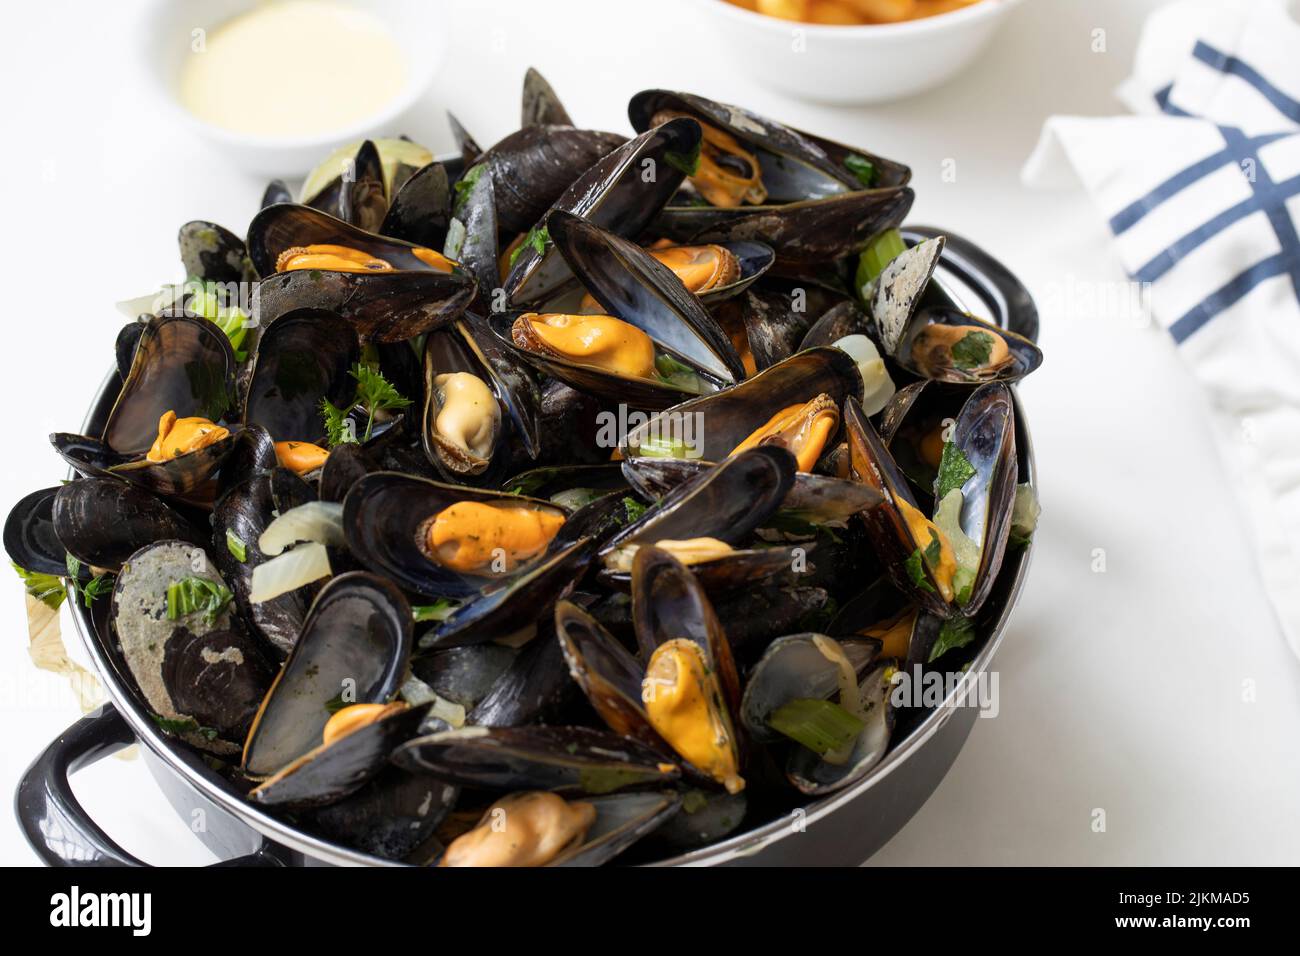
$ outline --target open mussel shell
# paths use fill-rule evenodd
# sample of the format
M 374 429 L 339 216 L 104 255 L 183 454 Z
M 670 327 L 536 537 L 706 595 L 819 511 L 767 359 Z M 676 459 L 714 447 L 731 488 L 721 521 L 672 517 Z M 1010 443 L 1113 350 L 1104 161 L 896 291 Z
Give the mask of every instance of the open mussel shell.
M 537 622 L 547 617 L 556 600 L 566 595 L 585 570 L 596 544 L 588 537 L 569 543 L 562 543 L 542 560 L 515 577 L 487 589 L 477 598 L 460 608 L 438 626 L 420 637 L 420 648 L 443 648 L 494 640 L 519 640 L 534 635 Z
M 104 473 L 164 496 L 186 498 L 199 493 L 233 452 L 238 432 L 234 432 L 226 437 L 201 448 L 162 462 L 150 462 L 143 456 L 107 466 Z
M 440 696 L 457 704 L 469 711 L 488 695 L 519 654 L 516 649 L 505 645 L 488 642 L 482 644 L 459 646 L 416 655 L 412 661 L 413 674 Z
M 619 734 L 637 739 L 649 746 L 663 750 L 668 746 L 650 724 L 642 699 L 642 684 L 646 668 L 593 617 L 571 601 L 559 601 L 555 610 L 556 637 L 573 680 L 587 697 L 593 708 L 609 728 Z
M 301 441 L 324 444 L 325 433 L 320 403 L 325 400 L 338 407 L 349 406 L 357 385 L 349 372 L 360 359 L 361 351 L 356 332 L 335 313 L 316 309 L 298 309 L 280 316 L 262 330 L 254 356 L 242 417 L 243 423 L 263 426 L 275 441 Z
M 930 541 L 917 541 L 904 515 L 905 508 L 924 514 L 909 486 L 908 481 L 856 400 L 852 400 L 845 404 L 845 428 L 854 476 L 881 494 L 883 502 L 863 514 L 871 540 L 895 585 L 916 603 L 934 614 L 946 616 L 951 610 L 934 579 L 933 572 L 924 560 L 912 562 L 919 576 L 915 581 L 907 568 L 909 560 L 929 546 Z
M 410 606 L 400 591 L 388 580 L 360 571 L 336 576 L 321 589 L 308 614 L 296 644 L 263 701 L 242 753 L 244 773 L 254 778 L 271 776 L 319 745 L 334 703 L 385 703 L 394 695 L 403 678 L 411 650 L 413 622 Z
M 680 168 L 694 154 L 700 143 L 700 126 L 692 120 L 675 120 L 644 133 L 605 156 L 574 181 L 537 224 L 544 228 L 555 210 L 570 213 L 626 238 L 639 236 L 685 178 Z M 570 280 L 571 270 L 549 241 L 526 245 L 514 262 L 504 286 L 512 305 L 521 307 L 543 301 Z M 651 182 L 644 181 L 643 175 L 648 162 L 656 172 Z M 498 194 L 498 210 L 502 210 L 502 196 Z M 494 182 L 499 186 L 502 179 L 494 175 Z M 501 228 L 509 230 L 503 218 Z
M 940 617 L 921 611 L 884 576 L 878 579 L 842 605 L 826 628 L 827 633 L 839 640 L 844 647 L 863 639 L 880 642 L 880 656 L 895 659 L 908 668 L 917 663 L 925 664 L 943 622 Z
M 46 488 L 27 494 L 13 506 L 6 519 L 3 532 L 4 547 L 11 561 L 27 571 L 61 577 L 67 575 L 67 549 L 58 536 L 53 518 L 54 503 L 60 488 Z
M 717 676 L 728 708 L 733 714 L 740 702 L 740 684 L 728 638 L 703 588 L 688 568 L 667 552 L 654 547 L 645 547 L 638 550 L 633 564 L 632 579 L 633 624 L 641 658 L 648 662 L 661 644 L 679 638 L 690 640 L 700 648 L 705 666 Z
M 1035 343 L 1008 330 L 956 309 L 940 307 L 920 309 L 911 319 L 898 344 L 894 358 L 902 367 L 925 379 L 966 384 L 993 382 L 1014 383 L 1036 370 L 1042 362 L 1042 352 Z
M 608 493 L 627 489 L 629 485 L 618 462 L 610 462 L 602 464 L 541 466 L 521 472 L 502 482 L 501 487 L 513 494 L 520 494 L 551 501 L 563 507 L 581 507 Z
M 262 210 L 249 226 L 249 254 L 261 277 L 254 309 L 262 327 L 285 313 L 302 307 L 334 311 L 354 327 L 363 342 L 402 342 L 451 320 L 472 301 L 477 287 L 472 277 L 460 270 L 439 271 L 415 255 L 417 245 L 368 232 L 309 207 L 282 203 Z M 355 272 L 311 269 L 276 272 L 276 260 L 286 249 L 314 244 L 340 245 L 368 253 L 392 266 L 391 271 Z
M 187 315 L 166 315 L 149 319 L 141 333 L 128 375 L 110 413 L 102 437 L 105 445 L 119 455 L 142 455 L 149 450 L 157 436 L 160 417 L 170 410 L 180 418 L 199 416 L 216 422 L 228 407 L 234 391 L 235 359 L 228 337 L 211 321 Z
M 255 279 L 244 241 L 227 229 L 215 223 L 204 221 L 190 221 L 180 228 L 178 238 L 180 254 L 187 278 L 226 285 L 249 282 Z
M 249 601 L 254 570 L 269 559 L 259 548 L 260 536 L 277 515 L 316 498 L 311 486 L 288 469 L 276 468 L 255 474 L 236 484 L 216 502 L 212 515 L 212 543 L 214 560 L 233 589 L 236 600 L 247 622 L 282 657 L 290 653 L 300 634 L 314 591 L 312 587 L 298 589 L 258 603 Z M 231 538 L 243 545 L 242 561 L 231 552 Z
M 203 539 L 194 527 L 164 502 L 139 487 L 109 478 L 82 478 L 67 483 L 59 488 L 53 499 L 51 514 L 53 530 L 64 550 L 87 566 L 117 571 L 131 554 L 159 540 L 176 539 L 202 546 Z
M 773 249 L 765 243 L 751 240 L 738 240 L 718 243 L 735 257 L 740 273 L 733 281 L 700 291 L 697 295 L 700 301 L 711 307 L 744 292 L 765 275 L 775 262 L 776 255 Z
M 447 328 L 430 333 L 426 339 L 423 359 L 425 403 L 422 436 L 426 454 L 447 480 L 499 480 L 510 459 L 507 438 L 516 435 L 529 457 L 536 457 L 540 450 L 539 423 L 542 395 L 531 370 L 513 360 L 513 353 L 491 332 L 485 320 L 467 313 Z M 488 388 L 497 406 L 478 407 L 462 402 L 449 409 L 447 390 L 437 382 L 440 375 L 470 373 Z M 456 429 L 457 434 L 449 434 L 443 423 Z
M 397 704 L 392 712 L 327 744 L 322 743 L 293 760 L 249 793 L 249 798 L 264 805 L 300 808 L 324 805 L 340 800 L 357 791 L 381 771 L 396 748 L 416 735 L 430 705 L 408 707 Z
M 411 772 L 426 773 L 456 785 L 497 790 L 549 790 L 564 795 L 610 793 L 627 788 L 672 785 L 680 776 L 680 769 L 660 751 L 625 736 L 581 726 L 530 726 L 506 728 L 468 727 L 419 737 L 398 747 L 391 760 Z
M 654 545 L 656 541 L 712 537 L 733 545 L 742 544 L 781 504 L 792 485 L 797 467 L 793 454 L 779 447 L 757 447 L 735 455 L 679 486 L 641 518 L 612 539 L 600 552 L 606 558 L 630 546 Z M 772 549 L 771 555 L 761 551 L 737 552 L 692 566 L 694 572 L 718 585 L 738 585 L 790 569 L 792 558 L 785 549 Z M 630 574 L 607 570 L 600 572 L 612 583 L 630 584 Z
M 716 102 L 694 94 L 661 90 L 646 90 L 635 95 L 629 103 L 628 114 L 633 127 L 639 131 L 646 130 L 661 112 L 684 113 L 732 136 L 744 147 L 753 152 L 762 170 L 762 180 L 771 203 L 781 203 L 832 195 L 864 187 L 863 177 L 846 164 L 847 159 L 862 170 L 867 162 L 872 172 L 868 185 L 902 186 L 910 179 L 910 169 L 903 164 L 794 129 L 740 107 Z
M 745 369 L 726 334 L 698 300 L 669 269 L 636 244 L 579 217 L 557 209 L 548 219 L 548 227 L 555 246 L 583 285 L 608 313 L 639 327 L 680 360 L 718 383 L 728 384 L 744 378 Z
M 827 264 L 861 252 L 880 231 L 898 226 L 905 218 L 915 197 L 911 188 L 899 186 L 843 193 L 823 199 L 814 199 L 780 205 L 721 208 L 702 206 L 670 206 L 662 210 L 650 230 L 684 244 L 756 240 L 773 248 L 776 260 L 771 273 L 798 277 L 822 270 Z
M 968 386 L 923 380 L 904 387 L 895 393 L 880 414 L 879 433 L 899 467 L 925 496 L 932 496 L 945 440 L 949 436 L 963 405 L 972 393 Z
M 784 515 L 821 526 L 843 526 L 851 516 L 880 504 L 881 495 L 861 482 L 819 474 L 798 472 L 778 510 Z M 714 463 L 696 459 L 637 457 L 623 462 L 622 469 L 629 483 L 641 496 L 651 500 L 662 498 L 686 482 L 715 467 Z
M 341 503 L 352 486 L 362 477 L 378 468 L 365 447 L 356 443 L 345 443 L 333 448 L 320 471 L 317 484 L 319 500 Z
M 989 594 L 1001 565 L 1010 529 L 1018 471 L 1015 437 L 1014 405 L 1010 389 L 1006 385 L 995 383 L 977 388 L 963 406 L 953 431 L 952 441 L 974 471 L 961 487 L 963 497 L 959 520 L 962 533 L 979 548 L 979 565 L 969 599 L 962 606 L 962 612 L 968 616 L 976 614 Z
M 813 751 L 801 746 L 792 747 L 786 767 L 787 780 L 802 793 L 811 796 L 819 796 L 842 790 L 862 779 L 882 760 L 888 750 L 894 727 L 894 712 L 890 699 L 895 662 L 890 659 L 876 663 L 859 682 L 858 691 L 867 714 L 867 723 L 859 735 L 852 752 L 844 764 L 830 764 Z
M 841 650 L 860 677 L 880 653 L 881 642 L 870 640 L 836 640 L 821 634 L 801 633 L 779 638 L 772 642 L 750 672 L 740 707 L 740 717 L 753 740 L 762 743 L 771 743 L 786 739 L 769 725 L 770 716 L 783 705 L 795 699 L 827 700 L 836 695 L 840 688 L 841 668 L 829 655 Z
M 798 353 L 759 374 L 723 391 L 689 400 L 659 413 L 626 434 L 622 452 L 625 459 L 643 455 L 642 446 L 652 439 L 680 438 L 690 457 L 718 463 L 782 409 L 805 403 L 824 392 L 839 406 L 850 396 L 860 396 L 862 391 L 861 376 L 852 358 L 839 348 L 812 349 Z
M 541 561 L 540 557 L 499 575 L 474 575 L 451 569 L 433 561 L 427 550 L 427 526 L 440 512 L 454 504 L 468 501 L 536 508 L 564 518 L 568 512 L 548 502 L 489 490 L 441 483 L 397 472 L 375 472 L 356 480 L 345 497 L 343 523 L 350 550 L 361 563 L 415 593 L 431 597 L 463 598 L 479 593 L 486 585 L 530 570 Z
M 511 134 L 468 163 L 467 167 L 481 162 L 490 173 L 495 192 L 500 226 L 503 235 L 512 236 L 525 232 L 539 222 L 546 213 L 584 173 L 627 142 L 624 136 L 612 133 L 574 128 L 566 124 L 527 125 Z
M 358 144 L 355 153 L 347 155 L 346 148 L 337 150 L 308 175 L 303 187 L 302 203 L 370 232 L 376 231 L 383 220 L 388 205 L 384 165 L 378 146 L 370 139 Z
M 115 582 L 109 615 L 125 662 L 149 708 L 166 723 L 167 728 L 195 746 L 223 754 L 238 753 L 238 744 L 275 669 L 263 657 L 260 647 L 241 633 L 232 607 L 228 605 L 211 617 L 201 610 L 176 619 L 168 616 L 170 585 L 194 577 L 222 587 L 226 586 L 204 549 L 186 541 L 166 540 L 150 544 L 127 557 Z M 191 713 L 185 707 L 198 707 L 203 714 Z
M 547 865 L 555 867 L 582 867 L 599 866 L 616 857 L 645 836 L 658 830 L 678 815 L 682 804 L 682 798 L 673 791 L 661 790 L 641 793 L 627 793 L 593 798 L 587 801 L 596 809 L 596 819 L 580 844 L 562 853 Z

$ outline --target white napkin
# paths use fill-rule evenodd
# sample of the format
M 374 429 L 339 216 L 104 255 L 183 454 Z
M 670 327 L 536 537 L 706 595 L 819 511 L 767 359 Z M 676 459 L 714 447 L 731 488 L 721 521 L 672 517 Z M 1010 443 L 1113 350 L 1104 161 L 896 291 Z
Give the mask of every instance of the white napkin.
M 1146 22 L 1134 72 L 1117 93 L 1137 115 L 1098 118 L 1051 117 L 1021 177 L 1030 186 L 1061 185 L 1071 169 L 1107 218 L 1123 264 L 1135 280 L 1147 283 L 1153 317 L 1170 332 L 1210 399 L 1215 434 L 1254 533 L 1262 576 L 1292 649 L 1300 656 L 1300 27 L 1281 0 L 1182 0 L 1157 9 Z

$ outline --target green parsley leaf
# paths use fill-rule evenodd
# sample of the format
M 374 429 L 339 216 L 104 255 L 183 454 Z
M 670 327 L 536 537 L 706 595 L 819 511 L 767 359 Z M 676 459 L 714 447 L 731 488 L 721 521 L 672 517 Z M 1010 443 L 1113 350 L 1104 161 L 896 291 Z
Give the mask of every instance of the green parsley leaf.
M 462 606 L 460 602 L 445 598 L 441 598 L 431 605 L 412 605 L 413 618 L 415 622 L 444 621 Z
M 628 518 L 628 524 L 633 523 L 641 518 L 649 507 L 638 500 L 628 496 L 624 496 L 621 500 Z
M 968 370 L 980 368 L 988 364 L 992 353 L 993 341 L 991 334 L 981 331 L 970 331 L 953 345 L 950 350 L 953 363 L 956 368 Z
M 530 230 L 523 240 L 510 254 L 509 265 L 513 267 L 518 257 L 526 250 L 533 249 L 539 256 L 545 254 L 548 245 L 551 241 L 548 230 L 546 226 L 539 226 Z
M 964 453 L 951 441 L 944 443 L 936 484 L 936 500 L 942 500 L 951 490 L 962 488 L 968 479 L 975 475 L 976 471 Z
M 23 581 L 26 593 L 39 600 L 51 609 L 56 610 L 60 607 L 66 595 L 64 586 L 60 578 L 54 575 L 38 573 L 27 570 L 16 563 L 11 562 L 11 566 Z
M 932 663 L 949 651 L 964 647 L 971 643 L 976 636 L 973 622 L 968 618 L 959 615 L 955 615 L 944 621 L 937 638 L 930 651 L 927 663 Z
M 843 165 L 861 182 L 863 186 L 869 188 L 874 185 L 876 177 L 875 165 L 865 157 L 857 154 L 851 154 L 844 159 Z
M 928 579 L 925 569 L 925 560 L 919 547 L 905 560 L 904 567 L 911 581 L 917 586 L 933 594 L 935 589 Z
M 327 398 L 322 398 L 320 407 L 326 431 L 328 445 L 332 448 L 345 443 L 358 443 L 354 428 L 349 427 L 351 408 L 339 408 L 330 403 Z

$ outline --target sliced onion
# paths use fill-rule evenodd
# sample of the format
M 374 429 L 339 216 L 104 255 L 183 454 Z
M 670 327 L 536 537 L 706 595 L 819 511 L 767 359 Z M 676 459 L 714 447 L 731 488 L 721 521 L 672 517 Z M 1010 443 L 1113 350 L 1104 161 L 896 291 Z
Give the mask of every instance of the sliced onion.
M 252 604 L 267 601 L 332 574 L 325 545 L 315 542 L 308 542 L 254 568 L 252 577 L 249 600 Z
M 291 509 L 278 516 L 270 523 L 259 537 L 258 548 L 267 556 L 280 555 L 287 546 L 299 542 L 315 542 L 323 545 L 342 546 L 345 542 L 342 523 L 343 505 L 338 503 L 316 501 L 304 504 Z
M 857 365 L 864 384 L 862 399 L 863 411 L 868 415 L 874 415 L 883 409 L 895 393 L 896 387 L 874 343 L 866 335 L 854 334 L 839 339 L 833 344 L 851 356 Z
M 402 699 L 412 706 L 417 706 L 427 703 L 433 703 L 428 715 L 441 720 L 455 729 L 464 727 L 466 714 L 464 707 L 438 695 L 430 686 L 413 676 L 409 676 L 402 686 L 399 692 Z

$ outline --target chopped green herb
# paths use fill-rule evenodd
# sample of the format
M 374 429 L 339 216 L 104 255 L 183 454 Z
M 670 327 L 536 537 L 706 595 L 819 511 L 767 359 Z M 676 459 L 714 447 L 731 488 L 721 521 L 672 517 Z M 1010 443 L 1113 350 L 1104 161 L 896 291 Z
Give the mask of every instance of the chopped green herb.
M 32 572 L 11 561 L 11 566 L 23 581 L 26 593 L 40 601 L 50 608 L 56 610 L 60 607 L 66 595 L 64 586 L 60 578 L 54 575 Z
M 638 500 L 625 495 L 622 499 L 622 503 L 626 512 L 629 524 L 639 520 L 644 514 L 649 507 Z
M 876 177 L 875 165 L 865 157 L 857 154 L 851 154 L 844 159 L 844 166 L 861 182 L 863 186 L 869 188 L 874 185 Z
M 201 735 L 208 740 L 215 740 L 218 736 L 218 732 L 213 728 L 206 728 L 201 726 L 194 720 L 190 718 L 180 719 L 169 719 L 156 714 L 150 714 L 153 721 L 165 732 L 176 735 L 195 734 Z
M 543 225 L 530 230 L 521 243 L 512 252 L 510 256 L 509 265 L 513 267 L 518 257 L 526 250 L 532 249 L 540 256 L 545 254 L 548 245 L 551 241 L 547 227 Z
M 944 444 L 935 487 L 936 500 L 942 500 L 951 490 L 962 488 L 968 479 L 975 475 L 976 471 L 962 450 L 951 440 Z
M 864 726 L 863 722 L 838 704 L 828 700 L 797 698 L 785 703 L 768 717 L 768 726 L 820 755 L 845 749 L 861 732 Z
M 431 605 L 418 605 L 412 606 L 413 618 L 415 622 L 444 621 L 460 608 L 461 603 L 450 599 L 441 598 Z
M 208 624 L 213 624 L 230 602 L 232 595 L 231 591 L 223 585 L 205 578 L 191 577 L 169 584 L 166 594 L 167 600 L 167 616 L 169 620 L 176 620 L 193 613 L 202 612 L 204 621 Z
M 65 565 L 67 569 L 69 584 L 75 594 L 81 598 L 84 607 L 90 608 L 94 601 L 110 590 L 115 576 L 111 573 L 107 573 L 96 576 L 83 586 L 80 582 L 81 568 L 81 562 L 69 553 L 65 553 Z
M 892 260 L 907 249 L 906 243 L 898 229 L 888 229 L 874 237 L 860 255 L 855 277 L 855 285 L 863 301 L 869 300 L 875 282 Z
M 351 408 L 340 408 L 335 406 L 326 398 L 322 398 L 320 407 L 327 435 L 327 442 L 331 449 L 343 443 L 357 443 L 357 437 L 349 415 Z
M 485 169 L 485 165 L 481 163 L 470 168 L 453 187 L 454 193 L 454 203 L 457 208 L 467 200 Z
M 925 561 L 921 549 L 917 548 L 906 560 L 904 564 L 905 569 L 911 581 L 919 587 L 931 593 L 935 593 L 935 589 L 928 579 L 925 569 Z
M 965 370 L 982 368 L 987 365 L 990 359 L 994 340 L 990 334 L 982 331 L 971 331 L 951 346 L 950 350 L 954 366 Z
M 690 450 L 683 438 L 656 435 L 648 438 L 638 446 L 637 455 L 644 457 L 659 457 L 684 459 L 691 457 Z
M 938 567 L 942 554 L 942 543 L 939 535 L 932 531 L 930 541 L 926 546 L 923 553 L 926 563 L 933 569 Z
M 357 362 L 352 368 L 351 373 L 358 383 L 357 401 L 368 411 L 368 419 L 362 442 L 370 438 L 376 412 L 397 410 L 408 407 L 412 402 L 400 394 L 378 369 Z
M 974 623 L 968 618 L 958 615 L 946 619 L 941 627 L 939 634 L 929 654 L 927 663 L 932 663 L 948 651 L 964 647 L 971 643 L 975 637 Z
M 687 177 L 695 176 L 698 171 L 701 152 L 702 141 L 698 141 L 691 152 L 685 153 L 669 150 L 665 152 L 665 161 L 672 167 Z
M 247 561 L 247 547 L 243 540 L 231 530 L 227 528 L 226 535 L 226 545 L 229 552 L 238 562 L 243 563 Z

